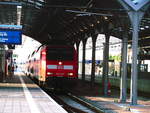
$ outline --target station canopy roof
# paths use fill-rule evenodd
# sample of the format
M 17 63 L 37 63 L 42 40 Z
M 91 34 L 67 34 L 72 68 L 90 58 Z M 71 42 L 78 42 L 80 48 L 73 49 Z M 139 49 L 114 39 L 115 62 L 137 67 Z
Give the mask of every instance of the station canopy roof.
M 64 40 L 71 44 L 75 42 L 83 39 L 87 36 L 90 36 L 96 32 L 104 34 L 105 32 L 109 32 L 111 35 L 122 39 L 122 35 L 125 30 L 128 30 L 129 40 L 131 40 L 132 34 L 132 29 L 129 18 L 127 14 L 130 10 L 127 11 L 117 0 L 1 0 L 0 5 L 0 24 L 12 24 L 16 25 L 20 21 L 20 23 L 23 27 L 23 33 L 28 36 L 29 36 L 42 43 L 46 43 L 54 39 L 59 40 Z M 145 48 L 149 48 L 150 44 L 150 5 L 145 12 L 144 17 L 141 22 L 139 28 L 139 45 Z M 124 0 L 129 1 L 135 3 L 133 4 L 137 4 L 142 0 Z M 19 18 L 19 13 L 21 16 L 21 21 Z M 20 5 L 21 7 L 16 8 Z M 21 9 L 21 14 L 20 12 Z

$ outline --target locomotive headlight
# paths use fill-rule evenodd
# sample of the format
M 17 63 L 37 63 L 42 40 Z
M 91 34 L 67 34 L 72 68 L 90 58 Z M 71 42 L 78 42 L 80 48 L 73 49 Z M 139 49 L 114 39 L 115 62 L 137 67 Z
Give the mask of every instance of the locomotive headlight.
M 52 75 L 54 73 L 48 72 L 47 71 L 47 75 Z
M 57 63 L 60 65 L 62 65 L 62 62 Z
M 46 52 L 42 52 L 42 55 L 46 55 Z
M 69 76 L 73 76 L 73 73 L 68 73 Z

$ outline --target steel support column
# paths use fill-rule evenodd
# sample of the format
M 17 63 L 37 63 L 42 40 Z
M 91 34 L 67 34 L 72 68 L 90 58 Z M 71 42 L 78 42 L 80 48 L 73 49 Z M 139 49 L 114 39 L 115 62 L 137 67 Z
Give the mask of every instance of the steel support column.
M 122 48 L 122 58 L 121 71 L 121 75 L 120 90 L 120 101 L 124 103 L 126 102 L 126 98 L 127 94 L 126 96 L 127 90 L 126 92 L 127 84 L 127 48 L 128 42 L 127 35 L 127 31 L 123 33 Z
M 76 42 L 76 45 L 77 55 L 78 61 L 79 59 L 79 46 L 80 42 Z
M 80 42 L 78 42 L 80 41 L 76 42 L 76 45 L 77 55 L 78 67 L 79 69 L 79 46 Z M 79 75 L 79 70 L 78 73 Z
M 149 0 L 145 0 L 137 1 L 137 4 L 131 4 L 133 3 L 129 0 L 118 0 L 118 2 L 120 2 L 123 7 L 128 11 L 130 12 L 127 12 L 130 18 L 133 30 L 132 39 L 132 66 L 131 71 L 132 69 L 131 76 L 131 82 L 130 95 L 131 103 L 132 105 L 136 105 L 137 103 L 137 57 L 138 51 L 137 53 L 138 45 L 138 32 L 140 23 L 143 16 L 144 15 L 144 11 L 146 11 L 146 9 L 150 6 L 149 2 L 150 2 Z
M 91 84 L 93 87 L 95 80 L 95 55 L 96 43 L 97 35 L 94 35 L 92 38 L 92 63 L 91 76 Z
M 102 80 L 103 90 L 104 96 L 108 96 L 108 67 L 109 53 L 109 43 L 110 35 L 106 34 L 105 36 L 106 36 L 105 40 L 106 38 L 104 45 L 103 58 L 103 71 Z
M 86 43 L 87 39 L 84 39 L 83 42 L 83 50 L 82 63 L 82 80 L 85 81 L 85 54 L 86 50 L 85 52 L 86 47 Z
M 0 45 L 0 57 L 1 55 L 0 60 L 0 79 L 1 83 L 3 81 L 5 81 L 5 60 L 6 62 L 5 57 L 5 49 L 4 45 Z
M 139 38 L 138 34 L 140 22 L 142 18 L 144 13 L 140 11 L 132 11 L 128 13 L 130 14 L 129 15 L 132 25 L 133 29 L 132 40 L 132 68 L 131 68 L 132 70 L 131 75 L 130 94 L 131 103 L 132 105 L 136 105 L 137 103 L 137 62 L 138 46 L 138 36 Z

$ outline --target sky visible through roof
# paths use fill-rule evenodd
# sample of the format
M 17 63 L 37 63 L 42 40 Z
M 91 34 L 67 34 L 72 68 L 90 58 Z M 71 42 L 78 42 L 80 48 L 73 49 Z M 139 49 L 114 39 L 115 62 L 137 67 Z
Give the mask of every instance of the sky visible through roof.
M 19 57 L 16 58 L 16 62 L 21 63 L 23 63 L 27 61 L 29 59 L 27 59 L 29 55 L 30 54 L 37 48 L 42 44 L 33 39 L 24 35 L 22 37 L 22 45 L 20 45 L 16 46 L 16 48 L 13 52 L 13 54 L 15 54 Z

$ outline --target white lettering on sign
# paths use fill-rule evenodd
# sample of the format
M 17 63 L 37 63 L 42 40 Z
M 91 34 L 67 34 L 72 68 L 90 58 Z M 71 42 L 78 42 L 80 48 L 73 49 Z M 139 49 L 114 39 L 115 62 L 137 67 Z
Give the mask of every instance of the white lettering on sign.
M 9 39 L 5 38 L 1 39 L 0 37 L 0 42 L 5 42 Z
M 5 37 L 7 36 L 7 33 L 5 32 L 0 32 L 0 36 Z

